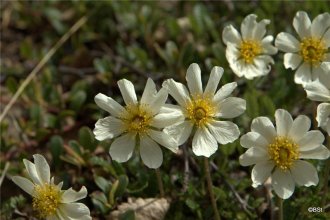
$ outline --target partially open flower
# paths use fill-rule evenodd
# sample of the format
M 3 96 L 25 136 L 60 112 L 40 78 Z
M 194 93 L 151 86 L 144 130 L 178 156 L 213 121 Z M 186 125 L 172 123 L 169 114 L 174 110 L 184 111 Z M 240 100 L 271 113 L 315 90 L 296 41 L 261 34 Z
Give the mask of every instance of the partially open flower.
M 147 167 L 152 168 L 158 168 L 162 163 L 164 157 L 158 143 L 174 152 L 178 151 L 178 146 L 172 138 L 167 134 L 161 131 L 164 127 L 174 124 L 181 116 L 169 105 L 164 105 L 168 95 L 166 89 L 162 89 L 157 93 L 156 87 L 152 79 L 149 78 L 140 101 L 138 102 L 133 83 L 125 79 L 118 81 L 118 85 L 123 97 L 126 106 L 124 107 L 111 98 L 100 93 L 95 96 L 95 101 L 98 106 L 113 115 L 102 119 L 98 120 L 95 126 L 94 132 L 96 139 L 100 140 L 111 139 L 115 139 L 110 147 L 110 154 L 112 158 L 118 162 L 126 162 L 132 155 L 135 147 L 138 147 L 142 160 Z
M 50 178 L 50 169 L 48 163 L 42 155 L 34 154 L 34 163 L 33 163 L 25 159 L 23 161 L 30 179 L 18 176 L 12 177 L 13 182 L 22 188 L 22 189 L 33 197 L 32 208 L 36 211 L 39 218 L 50 220 L 62 219 L 83 220 L 91 220 L 90 212 L 87 206 L 81 203 L 75 202 L 82 199 L 87 196 L 87 191 L 84 185 L 78 193 L 71 188 L 67 190 L 61 190 L 63 184 L 61 181 L 58 185 L 54 184 L 54 178 Z
M 319 15 L 311 22 L 307 13 L 303 11 L 299 11 L 294 18 L 293 23 L 294 28 L 299 36 L 299 40 L 290 34 L 288 33 L 282 32 L 277 35 L 275 42 L 276 47 L 285 52 L 284 57 L 284 64 L 285 68 L 297 69 L 294 79 L 297 84 L 304 84 L 315 80 L 325 73 L 321 65 L 322 63 L 330 61 L 330 54 L 328 51 L 330 44 L 330 13 L 324 13 Z
M 182 145 L 189 137 L 191 133 L 195 132 L 192 142 L 192 149 L 195 155 L 209 157 L 217 150 L 218 146 L 217 142 L 221 144 L 225 144 L 233 142 L 238 138 L 240 133 L 237 125 L 232 122 L 219 120 L 224 117 L 225 119 L 234 118 L 242 114 L 246 108 L 246 103 L 244 99 L 233 97 L 229 97 L 237 85 L 236 82 L 230 83 L 223 86 L 216 92 L 218 85 L 224 70 L 220 67 L 213 67 L 210 77 L 204 92 L 202 88 L 201 71 L 198 65 L 194 63 L 188 67 L 186 78 L 190 93 L 187 88 L 183 84 L 176 82 L 172 79 L 168 79 L 163 83 L 163 87 L 167 88 L 171 96 L 176 100 L 179 105 L 177 108 L 184 119 L 172 126 L 167 127 L 163 130 L 174 138 L 178 145 Z
M 317 171 L 313 165 L 308 162 L 300 159 L 327 159 L 330 154 L 329 150 L 323 145 L 324 137 L 320 131 L 316 130 L 309 131 L 311 124 L 310 120 L 307 116 L 301 115 L 294 120 L 286 110 L 280 109 L 275 112 L 276 125 L 276 129 L 268 117 L 258 117 L 252 121 L 251 131 L 241 137 L 241 146 L 249 149 L 239 158 L 241 166 L 247 166 L 255 164 L 252 170 L 251 178 L 253 182 L 253 186 L 256 187 L 264 182 L 269 177 L 271 177 L 272 186 L 278 196 L 284 199 L 289 198 L 294 191 L 295 184 L 307 186 L 317 185 L 319 181 Z
M 264 36 L 266 33 L 266 25 L 270 24 L 270 20 L 264 19 L 259 22 L 256 22 L 257 16 L 253 14 L 249 14 L 243 21 L 241 25 L 241 34 L 231 25 L 224 28 L 222 36 L 224 42 L 227 46 L 226 51 L 226 57 L 229 63 L 230 67 L 237 76 L 241 77 L 243 76 L 248 79 L 251 79 L 265 75 L 269 73 L 271 69 L 270 64 L 274 64 L 274 61 L 270 55 L 277 54 L 277 49 L 272 44 L 273 36 L 269 35 L 265 37 Z

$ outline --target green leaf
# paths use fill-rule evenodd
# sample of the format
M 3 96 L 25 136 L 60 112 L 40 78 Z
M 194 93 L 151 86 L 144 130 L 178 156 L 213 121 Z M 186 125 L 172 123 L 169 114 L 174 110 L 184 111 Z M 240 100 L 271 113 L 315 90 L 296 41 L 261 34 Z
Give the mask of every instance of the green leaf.
M 53 157 L 53 161 L 56 167 L 61 161 L 60 160 L 60 156 L 63 152 L 63 139 L 59 136 L 55 135 L 57 136 L 53 136 L 50 141 L 50 150 Z
M 116 197 L 119 197 L 123 195 L 126 190 L 126 189 L 128 185 L 128 181 L 129 181 L 127 176 L 126 175 L 122 175 L 118 177 L 119 184 L 117 190 L 115 194 Z
M 6 86 L 10 92 L 14 94 L 17 90 L 18 86 L 18 84 L 16 80 L 14 79 L 16 78 L 10 77 L 6 80 Z
M 70 99 L 71 103 L 70 101 L 70 109 L 72 109 L 76 111 L 80 110 L 80 109 L 85 101 L 86 101 L 87 96 L 85 91 L 79 90 L 81 91 L 77 91 L 79 92 L 73 94 Z
M 129 210 L 127 211 L 119 216 L 119 220 L 135 220 L 135 214 L 134 210 Z
M 78 133 L 79 139 L 79 143 L 84 147 L 88 149 L 92 152 L 94 151 L 97 145 L 96 139 L 94 138 L 94 134 L 92 132 L 89 127 L 83 126 L 79 131 L 79 135 Z
M 96 176 L 94 179 L 94 180 L 96 184 L 103 192 L 107 194 L 107 192 L 108 194 L 110 189 L 111 183 L 104 178 L 100 176 Z

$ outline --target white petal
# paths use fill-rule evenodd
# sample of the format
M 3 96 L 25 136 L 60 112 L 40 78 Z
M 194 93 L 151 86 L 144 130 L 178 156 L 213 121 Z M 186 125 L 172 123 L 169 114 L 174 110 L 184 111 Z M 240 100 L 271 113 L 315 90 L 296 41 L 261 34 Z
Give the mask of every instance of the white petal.
M 137 99 L 135 91 L 134 86 L 131 82 L 125 79 L 121 79 L 123 80 L 119 80 L 118 83 L 117 83 L 123 98 L 126 105 L 135 104 L 137 103 Z
M 330 29 L 328 29 L 325 34 L 324 34 L 322 39 L 325 43 L 325 45 L 327 48 L 330 47 Z
M 269 176 L 271 175 L 271 171 L 272 171 L 274 167 L 274 163 L 270 161 L 262 161 L 264 162 L 257 163 L 253 168 L 251 174 L 251 178 L 253 182 L 253 187 L 256 187 L 264 183 Z
M 288 136 L 288 134 L 292 126 L 293 121 L 292 117 L 289 112 L 283 109 L 278 109 L 277 111 L 276 109 L 275 116 L 276 126 L 277 134 L 280 136 Z
M 202 156 L 209 157 L 213 154 L 214 154 L 218 147 L 216 139 L 214 138 L 208 130 L 207 128 L 203 127 L 202 128 L 198 128 L 193 138 L 192 145 L 192 149 L 195 155 L 198 156 Z
M 326 101 L 330 101 L 330 90 L 322 83 L 318 80 L 311 82 L 304 85 L 304 89 L 306 90 L 307 96 L 310 99 L 314 101 L 321 101 L 319 102 Z M 329 75 L 330 77 L 330 74 Z
M 71 203 L 82 199 L 86 197 L 87 195 L 87 191 L 86 187 L 83 186 L 78 192 L 70 188 L 67 191 L 66 189 L 62 195 L 62 203 Z
M 326 159 L 330 156 L 330 152 L 324 145 L 320 145 L 319 147 L 312 149 L 314 150 L 304 151 L 300 151 L 299 158 L 306 159 L 317 159 L 322 160 Z
M 235 82 L 230 83 L 226 84 L 219 89 L 216 93 L 213 99 L 213 102 L 218 103 L 232 94 L 233 90 L 237 87 L 237 83 Z
M 120 163 L 123 162 L 125 162 L 130 159 L 131 155 L 132 156 L 135 145 L 136 145 L 135 134 L 127 133 L 115 139 L 113 143 L 111 144 L 109 152 L 112 159 Z
M 262 20 L 256 24 L 256 25 L 253 32 L 253 39 L 258 40 L 262 40 L 263 37 L 266 33 L 266 27 L 269 23 L 270 25 L 270 20 L 266 19 L 264 19 Z
M 301 56 L 297 54 L 293 53 L 285 53 L 284 56 L 284 65 L 286 69 L 291 68 L 293 70 L 294 70 L 301 64 L 302 60 Z
M 270 35 L 269 35 L 264 38 L 263 38 L 261 42 L 262 42 L 263 53 L 266 54 L 274 55 L 275 54 L 278 52 L 278 49 L 272 45 L 272 44 L 274 37 Z
M 179 122 L 183 122 L 184 118 L 185 118 L 182 111 L 180 107 L 178 106 L 167 104 L 162 107 L 157 115 L 155 115 L 151 123 L 151 126 L 158 128 L 162 128 L 170 126 L 178 123 Z
M 215 93 L 219 83 L 224 71 L 222 67 L 215 66 L 212 70 L 206 87 L 204 93 L 204 94 L 211 95 L 209 94 L 213 95 Z
M 103 119 L 99 119 L 95 125 L 93 132 L 97 140 L 102 141 L 106 139 L 111 139 L 119 135 L 124 132 L 125 129 L 123 121 L 114 117 L 110 116 Z
M 330 103 L 322 103 L 318 105 L 317 110 L 317 114 L 316 118 L 319 127 L 325 127 L 330 119 Z
M 285 52 L 292 52 L 290 53 L 298 52 L 300 49 L 300 44 L 298 40 L 293 36 L 290 34 L 283 32 L 282 32 L 278 34 L 275 40 L 275 46 L 279 49 Z
M 173 138 L 169 135 L 163 132 L 150 129 L 149 132 L 149 136 L 155 141 L 159 144 L 167 148 L 172 151 L 172 152 L 177 153 L 178 149 L 178 145 Z
M 146 104 L 151 104 L 153 102 L 155 97 L 157 93 L 156 86 L 154 82 L 151 78 L 148 78 L 146 85 L 141 98 L 141 103 Z
M 224 43 L 227 44 L 228 42 L 231 43 L 238 45 L 240 44 L 242 40 L 240 34 L 232 25 L 229 25 L 225 27 L 222 34 L 222 38 Z
M 190 94 L 202 94 L 202 89 L 201 72 L 200 67 L 195 63 L 194 63 L 190 65 L 187 71 L 186 78 L 188 85 L 188 89 L 189 87 Z
M 157 114 L 162 106 L 164 106 L 164 105 L 166 101 L 168 96 L 168 92 L 167 89 L 163 88 L 157 93 L 157 94 L 154 99 L 153 102 L 151 102 L 150 106 L 149 106 L 153 113 L 153 114 Z
M 186 142 L 190 135 L 193 127 L 193 124 L 189 121 L 183 121 L 185 122 L 180 122 L 171 126 L 164 128 L 164 130 L 163 131 L 173 137 L 176 142 L 178 145 L 182 145 L 185 141 Z
M 303 63 L 297 70 L 295 73 L 294 78 L 295 83 L 299 84 L 303 84 L 303 85 L 307 83 L 312 81 L 312 75 L 311 71 L 312 71 L 310 64 L 306 63 Z
M 311 29 L 310 31 L 311 26 L 311 22 L 309 18 L 307 13 L 303 11 L 299 11 L 298 13 L 297 11 L 295 18 L 294 16 L 293 25 L 300 38 L 309 37 L 311 34 Z
M 31 195 L 33 195 L 33 193 L 35 185 L 28 179 L 23 177 L 17 176 L 13 176 L 12 179 L 12 181 L 27 193 Z
M 312 150 L 320 146 L 324 141 L 324 136 L 321 131 L 315 130 L 311 130 L 313 131 L 308 131 L 297 143 L 299 146 L 299 150 L 302 151 L 307 151 Z
M 304 115 L 300 115 L 294 120 L 291 128 L 288 135 L 291 138 L 296 142 L 298 142 L 309 130 L 311 126 L 311 121 L 308 117 Z
M 124 107 L 110 97 L 108 97 L 103 94 L 100 93 L 96 95 L 94 99 L 97 105 L 102 109 L 108 112 L 114 116 L 119 117 L 123 114 L 127 112 Z
M 163 83 L 163 87 L 165 87 L 168 91 L 171 96 L 180 104 L 178 105 L 185 106 L 190 100 L 189 93 L 186 87 L 181 83 L 176 82 L 172 79 L 168 79 Z
M 313 19 L 311 27 L 311 32 L 313 37 L 319 37 L 324 35 L 327 29 L 328 30 L 330 27 L 330 14 L 328 13 L 319 14 L 319 15 Z
M 162 163 L 163 159 L 163 154 L 158 144 L 147 136 L 142 136 L 140 142 L 140 155 L 142 160 L 147 167 L 155 169 L 159 167 Z
M 265 148 L 255 147 L 251 147 L 243 154 L 239 157 L 239 163 L 243 166 L 248 166 L 269 160 L 269 157 L 266 149 Z
M 246 109 L 246 101 L 243 99 L 235 97 L 229 97 L 221 101 L 220 102 L 218 106 L 219 110 L 219 111 L 216 115 L 217 117 L 228 118 L 234 118 L 244 113 Z
M 254 64 L 252 64 L 256 69 L 252 78 L 261 76 L 266 75 L 270 72 L 271 68 L 271 64 L 274 64 L 274 61 L 272 57 L 268 55 L 260 55 L 254 58 Z
M 224 144 L 231 143 L 238 139 L 240 132 L 237 125 L 232 122 L 228 121 L 216 121 L 214 120 L 209 123 L 208 123 L 207 127 L 208 127 L 212 135 L 216 138 L 217 142 L 224 145 Z
M 248 133 L 243 135 L 240 139 L 240 143 L 242 147 L 247 148 L 255 147 L 266 148 L 269 143 L 268 142 L 261 134 L 254 132 L 248 132 Z
M 253 34 L 257 24 L 256 20 L 257 16 L 255 14 L 251 14 L 247 16 L 246 16 L 242 22 L 241 25 L 241 31 L 242 37 L 244 40 L 249 39 L 253 39 Z
M 272 175 L 272 184 L 273 188 L 277 195 L 283 199 L 286 199 L 290 197 L 293 193 L 295 188 L 295 184 L 290 172 L 288 171 L 284 172 L 279 169 L 276 169 L 274 173 Z
M 296 160 L 298 161 L 295 161 L 291 169 L 291 173 L 296 183 L 301 186 L 303 185 L 308 187 L 313 185 L 315 186 L 318 184 L 319 180 L 316 168 L 311 164 L 305 161 L 300 160 Z
M 85 205 L 81 203 L 70 203 L 66 204 L 61 204 L 59 208 L 64 218 L 66 217 L 70 219 L 70 220 L 87 219 L 92 219 L 90 216 L 90 212 L 89 208 Z
M 251 126 L 251 131 L 254 132 L 258 133 L 265 138 L 268 143 L 272 143 L 274 139 L 276 136 L 276 131 L 273 124 L 272 123 L 269 118 L 265 117 L 258 117 L 253 120 Z
M 38 174 L 36 169 L 35 164 L 34 164 L 31 162 L 25 159 L 23 159 L 23 162 L 29 175 L 31 179 L 35 184 L 42 185 L 43 183 L 42 178 L 41 180 Z
M 40 180 L 41 180 L 45 183 L 49 183 L 50 181 L 50 168 L 46 160 L 43 156 L 39 154 L 37 154 L 33 155 L 36 170 Z

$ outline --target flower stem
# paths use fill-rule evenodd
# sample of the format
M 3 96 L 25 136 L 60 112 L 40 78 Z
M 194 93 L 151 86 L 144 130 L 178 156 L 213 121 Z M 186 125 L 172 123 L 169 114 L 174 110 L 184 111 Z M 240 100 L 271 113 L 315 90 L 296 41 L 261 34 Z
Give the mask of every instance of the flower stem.
M 207 157 L 205 157 L 204 160 L 205 173 L 207 182 L 207 185 L 213 209 L 215 218 L 216 220 L 220 220 L 221 219 L 219 214 L 215 198 L 214 196 L 213 187 L 212 181 L 210 173 L 209 161 Z
M 279 197 L 278 198 L 278 217 L 277 215 L 278 219 L 277 217 L 278 220 L 283 220 L 283 199 Z
M 164 189 L 162 180 L 161 175 L 159 168 L 158 168 L 154 171 L 156 171 L 157 181 L 160 193 L 160 197 L 164 197 L 165 193 L 164 194 Z
M 323 195 L 329 195 L 327 194 L 328 192 L 328 183 L 329 179 L 330 165 L 330 159 L 327 159 L 325 166 L 325 168 L 324 173 L 325 171 L 324 178 L 324 184 Z M 321 205 L 323 208 L 325 205 L 327 196 L 323 196 L 322 198 Z M 329 151 L 330 149 L 330 136 L 328 136 L 327 139 L 327 144 Z

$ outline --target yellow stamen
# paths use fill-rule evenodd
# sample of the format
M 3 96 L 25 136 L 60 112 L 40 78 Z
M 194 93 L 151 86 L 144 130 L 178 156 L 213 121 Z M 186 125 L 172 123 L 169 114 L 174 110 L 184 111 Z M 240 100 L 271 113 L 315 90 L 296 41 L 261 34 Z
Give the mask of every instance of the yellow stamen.
M 290 169 L 294 161 L 298 159 L 299 158 L 298 145 L 290 139 L 286 137 L 283 137 L 279 136 L 277 137 L 276 137 L 273 143 L 269 144 L 268 148 L 268 152 L 270 157 L 274 162 L 276 166 L 277 167 L 284 171 Z
M 215 107 L 210 97 L 205 95 L 192 95 L 192 100 L 186 107 L 186 111 L 185 113 L 187 118 L 193 122 L 197 127 L 205 126 L 212 118 L 215 112 Z
M 41 218 L 45 218 L 54 215 L 58 209 L 61 199 L 61 194 L 59 189 L 57 186 L 48 184 L 47 183 L 43 185 L 42 186 L 38 185 L 34 187 L 35 197 L 34 196 L 33 201 L 32 205 L 34 210 L 38 212 L 38 213 Z
M 128 113 L 128 114 L 123 116 L 125 124 L 126 130 L 128 132 L 132 132 L 137 133 L 142 135 L 143 134 L 147 132 L 150 125 L 152 121 L 152 113 L 148 110 L 149 106 L 142 104 L 133 104 L 127 106 L 126 109 Z
M 240 55 L 247 64 L 249 64 L 253 63 L 255 57 L 261 53 L 262 52 L 262 48 L 260 42 L 253 40 L 245 40 L 241 42 L 241 43 L 239 51 L 240 51 Z
M 300 45 L 300 54 L 305 62 L 309 63 L 314 66 L 318 66 L 325 58 L 326 51 L 327 51 L 324 41 L 318 38 L 311 37 L 302 39 Z

